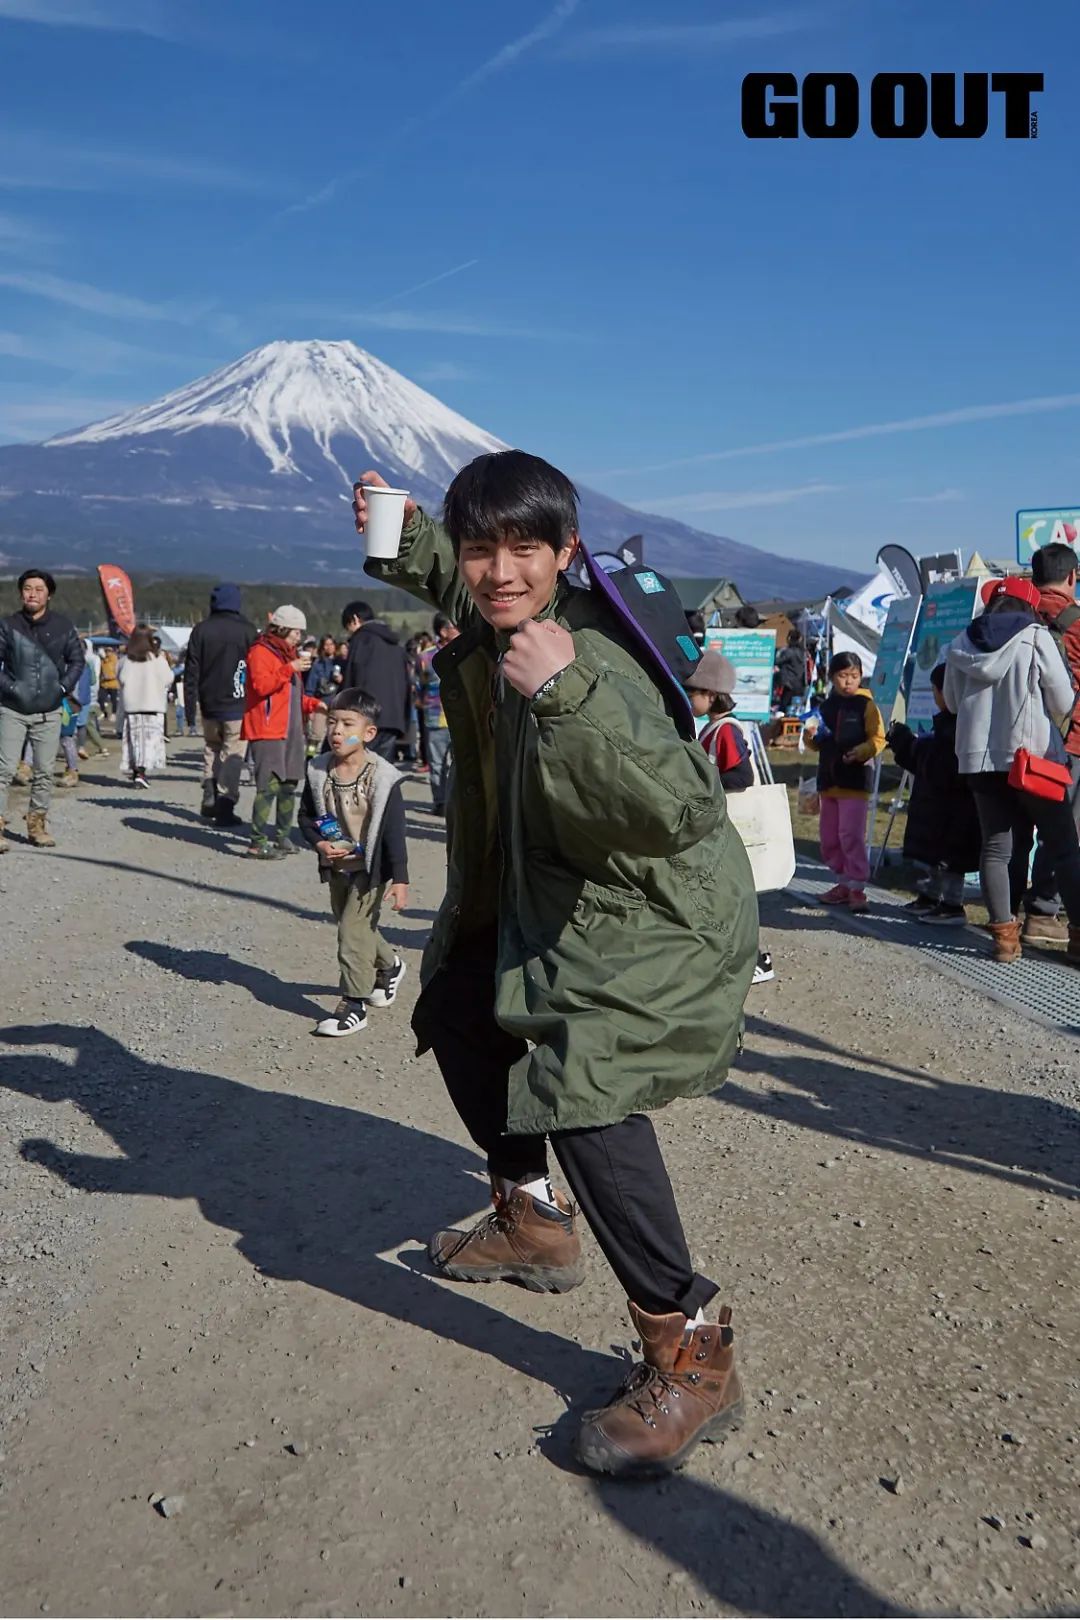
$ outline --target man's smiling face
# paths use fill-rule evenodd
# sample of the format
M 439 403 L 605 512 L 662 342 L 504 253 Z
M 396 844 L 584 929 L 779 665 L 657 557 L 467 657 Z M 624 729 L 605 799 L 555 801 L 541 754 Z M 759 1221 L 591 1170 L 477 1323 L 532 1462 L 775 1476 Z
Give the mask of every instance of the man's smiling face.
M 527 538 L 506 537 L 497 541 L 463 539 L 458 552 L 458 569 L 473 601 L 483 618 L 497 630 L 510 631 L 523 621 L 539 617 L 550 604 L 559 575 L 572 563 L 577 550 L 577 537 L 557 553 L 546 541 Z

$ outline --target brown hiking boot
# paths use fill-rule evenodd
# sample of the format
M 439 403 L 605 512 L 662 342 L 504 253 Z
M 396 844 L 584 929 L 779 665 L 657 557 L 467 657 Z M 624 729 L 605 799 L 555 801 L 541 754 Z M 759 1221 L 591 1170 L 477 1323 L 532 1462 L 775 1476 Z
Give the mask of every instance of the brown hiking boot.
M 27 816 L 28 837 L 31 844 L 40 848 L 50 848 L 55 847 L 56 841 L 48 831 L 46 813 L 42 811 L 30 811 Z
M 1064 915 L 1052 917 L 1032 912 L 1026 915 L 1023 925 L 1021 938 L 1024 943 L 1066 943 L 1069 936 L 1069 923 Z
M 989 923 L 988 928 L 993 940 L 993 959 L 998 962 L 1010 962 L 1020 959 L 1022 955 L 1020 936 L 1020 922 L 1015 919 L 1006 923 Z
M 429 1257 L 442 1276 L 470 1282 L 512 1281 L 534 1292 L 565 1293 L 583 1281 L 585 1269 L 575 1224 L 575 1210 L 561 1193 L 555 1192 L 556 1208 L 540 1202 L 518 1187 L 507 1199 L 496 1193 L 494 1210 L 469 1231 L 443 1230 L 435 1233 L 429 1243 Z
M 19 786 L 28 786 L 32 778 L 32 771 L 31 766 L 22 760 L 16 768 L 13 778 L 14 785 Z
M 697 1325 L 684 1345 L 687 1320 L 682 1312 L 652 1317 L 630 1302 L 630 1316 L 640 1336 L 644 1358 L 607 1406 L 586 1414 L 576 1441 L 579 1461 L 595 1472 L 641 1477 L 672 1472 L 683 1465 L 699 1442 L 716 1438 L 722 1430 L 737 1423 L 742 1414 L 742 1392 L 735 1366 L 730 1306 L 721 1308 L 718 1323 Z
M 60 779 L 59 787 L 65 789 L 69 789 L 77 787 L 80 779 L 78 771 L 69 767 L 65 770 Z

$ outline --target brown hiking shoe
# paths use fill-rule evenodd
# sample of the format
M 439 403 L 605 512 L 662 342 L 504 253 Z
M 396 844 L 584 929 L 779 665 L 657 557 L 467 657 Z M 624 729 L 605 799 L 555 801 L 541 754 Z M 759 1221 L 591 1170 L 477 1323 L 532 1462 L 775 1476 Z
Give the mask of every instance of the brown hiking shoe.
M 469 1231 L 443 1230 L 435 1233 L 429 1243 L 429 1257 L 442 1276 L 469 1282 L 512 1281 L 532 1291 L 559 1293 L 568 1291 L 583 1282 L 585 1269 L 576 1228 L 574 1207 L 556 1190 L 556 1208 L 540 1202 L 518 1187 L 508 1199 L 496 1194 L 494 1211 Z
M 27 823 L 29 840 L 32 845 L 42 848 L 50 848 L 55 847 L 56 841 L 48 831 L 46 813 L 42 811 L 30 811 L 26 817 Z
M 608 1405 L 585 1415 L 577 1440 L 577 1456 L 584 1465 L 595 1472 L 641 1477 L 671 1472 L 682 1466 L 700 1441 L 713 1439 L 741 1418 L 743 1405 L 741 1388 L 735 1367 L 730 1306 L 721 1308 L 718 1323 L 697 1325 L 684 1345 L 687 1320 L 682 1312 L 652 1317 L 631 1303 L 629 1312 L 641 1339 L 644 1358 Z
M 63 773 L 60 779 L 59 786 L 64 789 L 70 789 L 78 786 L 80 780 L 78 771 L 69 767 Z
M 993 959 L 998 962 L 1010 962 L 1020 959 L 1022 955 L 1020 936 L 1020 923 L 1015 919 L 1006 923 L 988 923 L 988 930 L 993 940 Z
M 13 778 L 14 785 L 19 786 L 28 786 L 32 778 L 32 771 L 31 766 L 22 760 L 16 768 Z
M 1063 915 L 1052 917 L 1031 912 L 1027 914 L 1023 926 L 1021 938 L 1024 943 L 1067 943 L 1069 935 L 1069 926 L 1067 918 Z

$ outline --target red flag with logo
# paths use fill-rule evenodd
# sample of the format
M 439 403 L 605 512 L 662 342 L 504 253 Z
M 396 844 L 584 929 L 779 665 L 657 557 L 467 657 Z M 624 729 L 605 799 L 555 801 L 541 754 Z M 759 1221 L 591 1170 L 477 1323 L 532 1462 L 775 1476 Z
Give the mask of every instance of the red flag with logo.
M 112 633 L 125 637 L 130 636 L 136 627 L 133 588 L 128 575 L 116 565 L 103 564 L 98 567 L 99 580 Z

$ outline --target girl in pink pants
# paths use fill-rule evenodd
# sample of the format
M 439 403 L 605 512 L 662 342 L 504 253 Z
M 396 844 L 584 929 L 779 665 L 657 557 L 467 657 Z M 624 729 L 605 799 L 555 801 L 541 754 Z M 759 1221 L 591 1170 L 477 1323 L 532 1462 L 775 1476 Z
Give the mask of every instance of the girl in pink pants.
M 881 714 L 863 683 L 862 663 L 854 653 L 841 653 L 833 657 L 828 668 L 833 690 L 821 706 L 821 723 L 810 743 L 819 753 L 820 837 L 822 859 L 840 881 L 822 897 L 823 904 L 846 905 L 851 911 L 866 911 L 865 884 L 869 874 L 866 847 L 867 814 L 872 786 L 872 761 L 886 744 Z

